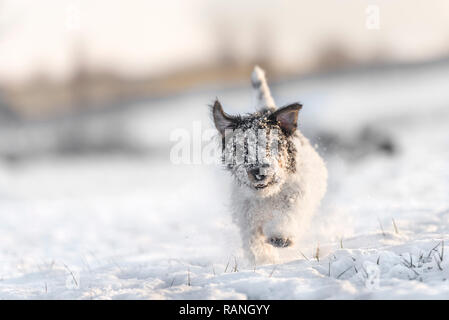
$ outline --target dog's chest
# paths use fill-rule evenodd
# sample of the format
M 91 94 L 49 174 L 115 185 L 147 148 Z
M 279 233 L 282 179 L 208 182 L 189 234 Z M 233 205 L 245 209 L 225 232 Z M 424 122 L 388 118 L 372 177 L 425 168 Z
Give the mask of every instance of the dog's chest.
M 246 199 L 245 212 L 254 220 L 270 218 L 274 216 L 287 214 L 296 209 L 301 194 L 299 190 L 292 190 L 291 188 L 287 188 L 274 196 L 270 197 L 263 198 L 259 197 L 254 197 Z

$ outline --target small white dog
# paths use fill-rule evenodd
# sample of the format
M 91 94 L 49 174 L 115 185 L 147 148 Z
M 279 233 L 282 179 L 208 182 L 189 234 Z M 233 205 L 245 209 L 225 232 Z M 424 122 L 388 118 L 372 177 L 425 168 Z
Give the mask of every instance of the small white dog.
M 302 104 L 296 103 L 277 109 L 269 90 L 263 69 L 255 67 L 251 80 L 257 96 L 258 111 L 244 116 L 232 116 L 225 113 L 217 99 L 212 108 L 214 123 L 222 138 L 223 160 L 227 168 L 235 178 L 236 183 L 232 193 L 232 205 L 233 217 L 240 229 L 245 255 L 253 264 L 273 263 L 277 255 L 276 249 L 290 246 L 299 238 L 324 195 L 327 187 L 327 170 L 322 159 L 304 136 L 297 129 L 298 112 L 302 108 Z

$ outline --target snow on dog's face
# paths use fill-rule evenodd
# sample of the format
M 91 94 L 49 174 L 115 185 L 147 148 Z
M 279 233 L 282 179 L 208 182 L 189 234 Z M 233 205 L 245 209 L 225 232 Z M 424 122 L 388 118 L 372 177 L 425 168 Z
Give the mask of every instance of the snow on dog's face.
M 279 109 L 275 111 L 265 110 L 244 116 L 232 116 L 225 113 L 219 101 L 215 100 L 212 111 L 215 125 L 222 138 L 223 162 L 236 179 L 239 184 L 247 187 L 254 192 L 262 196 L 269 196 L 277 193 L 289 174 L 296 171 L 296 150 L 292 139 L 296 130 L 298 113 L 302 106 L 296 103 Z

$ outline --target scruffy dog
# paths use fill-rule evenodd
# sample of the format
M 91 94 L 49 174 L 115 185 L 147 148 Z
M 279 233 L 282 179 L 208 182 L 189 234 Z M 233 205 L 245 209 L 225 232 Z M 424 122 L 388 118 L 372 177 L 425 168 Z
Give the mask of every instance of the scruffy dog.
M 324 195 L 327 187 L 327 170 L 323 161 L 307 139 L 297 129 L 298 112 L 303 106 L 297 102 L 277 109 L 266 81 L 264 71 L 256 66 L 251 77 L 252 85 L 256 92 L 258 112 L 242 116 L 232 116 L 225 113 L 219 101 L 216 100 L 212 108 L 214 123 L 222 138 L 223 162 L 234 177 L 235 185 L 232 194 L 232 203 L 233 219 L 240 229 L 245 255 L 253 264 L 274 263 L 278 248 L 290 247 L 298 240 Z

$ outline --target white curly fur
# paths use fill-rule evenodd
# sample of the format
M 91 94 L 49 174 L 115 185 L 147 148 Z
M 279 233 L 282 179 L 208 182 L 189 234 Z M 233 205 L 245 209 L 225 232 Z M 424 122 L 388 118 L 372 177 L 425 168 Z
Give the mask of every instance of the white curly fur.
M 297 241 L 309 223 L 312 216 L 319 205 L 326 191 L 327 185 L 327 169 L 322 159 L 304 136 L 298 130 L 293 138 L 297 149 L 296 160 L 296 172 L 286 176 L 284 182 L 275 193 L 267 195 L 251 189 L 246 185 L 239 183 L 235 183 L 231 198 L 233 218 L 240 230 L 245 255 L 253 263 L 257 264 L 272 263 L 276 260 L 278 248 L 274 247 L 267 241 L 271 238 L 289 238 L 293 243 Z
M 247 171 L 245 164 L 238 164 L 232 167 L 231 171 L 235 178 L 235 185 L 232 191 L 231 206 L 234 221 L 240 230 L 245 255 L 251 263 L 257 264 L 272 263 L 276 261 L 278 250 L 282 250 L 270 244 L 270 239 L 288 239 L 289 244 L 297 242 L 300 238 L 317 208 L 326 191 L 327 185 L 327 169 L 322 159 L 307 139 L 296 129 L 290 138 L 296 151 L 289 154 L 288 148 L 282 148 L 279 157 L 268 158 L 268 162 L 266 175 L 272 179 L 273 183 L 262 189 L 255 189 Z M 273 113 L 276 109 L 263 70 L 256 66 L 251 79 L 256 95 L 258 109 L 267 108 Z M 232 121 L 221 114 L 221 105 L 218 104 L 215 110 L 215 123 L 218 129 L 222 129 L 223 122 Z M 295 171 L 288 167 L 292 156 L 295 161 Z

